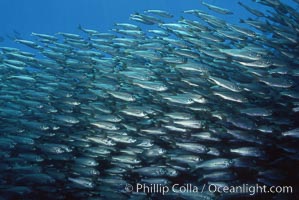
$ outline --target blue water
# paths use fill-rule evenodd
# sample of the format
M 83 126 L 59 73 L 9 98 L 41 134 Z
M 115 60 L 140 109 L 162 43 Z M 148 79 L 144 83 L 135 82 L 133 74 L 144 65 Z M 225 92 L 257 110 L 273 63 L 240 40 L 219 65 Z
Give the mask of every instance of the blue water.
M 98 31 L 106 32 L 113 28 L 113 24 L 117 22 L 130 22 L 129 18 L 130 14 L 137 12 L 142 12 L 148 9 L 160 9 L 169 11 L 177 18 L 183 15 L 182 11 L 190 9 L 200 9 L 216 16 L 220 16 L 213 12 L 208 10 L 205 6 L 202 5 L 200 0 L 152 0 L 148 1 L 134 0 L 47 0 L 0 0 L 0 36 L 5 38 L 1 45 L 12 45 L 11 40 L 16 37 L 26 38 L 30 37 L 31 32 L 54 34 L 58 32 L 68 32 L 77 33 L 79 32 L 77 28 L 80 23 L 85 28 L 100 30 Z M 221 16 L 227 21 L 233 23 L 238 23 L 240 18 L 254 17 L 237 4 L 238 0 L 230 0 L 226 1 L 220 0 L 206 0 L 206 2 L 232 10 L 235 15 L 225 16 Z M 250 0 L 242 0 L 242 2 L 252 7 L 260 10 L 265 8 L 259 4 L 255 3 Z M 293 3 L 291 0 L 283 2 Z

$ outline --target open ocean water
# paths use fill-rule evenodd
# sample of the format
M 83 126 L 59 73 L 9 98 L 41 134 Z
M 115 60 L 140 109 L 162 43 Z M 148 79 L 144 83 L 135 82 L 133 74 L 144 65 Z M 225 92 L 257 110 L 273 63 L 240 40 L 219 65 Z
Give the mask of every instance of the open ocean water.
M 0 8 L 0 200 L 79 199 L 89 200 L 104 199 L 187 199 L 219 200 L 240 199 L 298 199 L 299 135 L 299 23 L 299 0 L 233 0 L 229 1 L 211 0 L 202 1 L 162 0 L 141 1 L 135 0 L 53 0 L 49 1 L 27 0 L 1 0 Z

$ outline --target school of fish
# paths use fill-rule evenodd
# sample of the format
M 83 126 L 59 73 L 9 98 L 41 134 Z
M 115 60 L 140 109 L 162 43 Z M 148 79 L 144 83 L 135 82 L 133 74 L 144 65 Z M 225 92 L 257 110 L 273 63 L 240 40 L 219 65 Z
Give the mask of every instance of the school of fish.
M 165 194 L 124 190 L 129 183 L 134 187 L 138 183 L 165 186 L 190 184 L 201 187 L 205 184 L 221 187 L 245 184 L 252 185 L 293 185 L 293 194 L 256 194 L 252 197 L 264 199 L 298 199 L 298 183 L 299 173 L 297 169 L 299 162 L 299 59 L 299 11 L 281 0 L 254 0 L 268 11 L 263 12 L 239 2 L 240 9 L 246 9 L 254 18 L 241 19 L 239 24 L 232 24 L 214 15 L 233 15 L 232 11 L 203 2 L 212 14 L 197 9 L 185 11 L 177 21 L 171 13 L 161 10 L 147 10 L 142 13 L 135 13 L 130 16 L 132 23 L 116 23 L 114 28 L 106 33 L 81 27 L 82 34 L 60 32 L 54 35 L 32 33 L 32 40 L 16 39 L 16 42 L 31 48 L 30 52 L 11 47 L 0 47 L 0 199 L 83 199 L 87 200 L 102 199 L 245 199 L 253 196 L 239 193 L 221 194 L 207 191 L 194 193 L 171 191 Z M 299 7 L 299 1 L 294 1 Z

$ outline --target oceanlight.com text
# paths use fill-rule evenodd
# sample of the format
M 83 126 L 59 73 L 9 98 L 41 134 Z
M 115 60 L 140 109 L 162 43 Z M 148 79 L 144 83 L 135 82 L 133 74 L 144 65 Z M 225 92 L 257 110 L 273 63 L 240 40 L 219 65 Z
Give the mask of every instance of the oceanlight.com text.
M 127 184 L 124 191 L 128 192 L 153 193 L 165 195 L 169 192 L 180 193 L 201 193 L 205 192 L 225 194 L 225 193 L 246 194 L 250 195 L 261 194 L 291 194 L 294 192 L 292 186 L 270 186 L 255 184 L 245 184 L 233 186 L 221 186 L 214 184 L 204 184 L 201 186 L 190 184 L 186 184 L 182 185 L 178 184 L 169 185 L 157 184 L 144 184 L 138 183 L 135 185 Z

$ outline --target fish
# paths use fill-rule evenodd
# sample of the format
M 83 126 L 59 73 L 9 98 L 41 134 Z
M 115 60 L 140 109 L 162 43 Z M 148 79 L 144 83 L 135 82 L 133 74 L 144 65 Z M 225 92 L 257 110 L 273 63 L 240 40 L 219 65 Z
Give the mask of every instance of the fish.
M 196 166 L 197 169 L 204 169 L 211 170 L 226 169 L 232 166 L 233 165 L 233 161 L 229 159 L 225 158 L 216 158 L 214 159 L 203 161 Z
M 146 167 L 134 169 L 133 168 L 132 172 L 137 173 L 143 176 L 158 177 L 162 176 L 166 174 L 166 170 L 162 167 L 154 166 L 148 166 L 150 167 Z
M 213 82 L 222 87 L 234 92 L 240 92 L 243 90 L 240 87 L 232 82 L 229 81 L 218 77 L 209 76 L 209 80 L 213 81 Z
M 299 129 L 299 128 L 297 128 L 283 132 L 282 133 L 283 136 L 287 136 L 297 138 L 299 137 L 299 131 L 298 133 Z
M 172 18 L 173 16 L 173 15 L 166 11 L 162 10 L 147 10 L 143 12 L 153 14 L 163 17 L 168 18 Z
M 164 194 L 149 192 L 136 192 L 137 183 L 150 187 L 156 185 L 171 188 L 174 184 L 225 188 L 243 183 L 266 185 L 289 185 L 293 187 L 294 199 L 298 194 L 298 174 L 296 167 L 298 163 L 299 114 L 298 65 L 298 29 L 299 14 L 295 6 L 299 2 L 260 0 L 250 3 L 240 2 L 236 3 L 237 8 L 250 14 L 249 18 L 243 19 L 227 9 L 204 2 L 202 3 L 210 12 L 192 8 L 176 14 L 156 8 L 142 10 L 131 14 L 126 22 L 115 22 L 109 30 L 98 30 L 79 25 L 77 32 L 71 33 L 61 31 L 53 34 L 32 32 L 31 36 L 13 39 L 13 45 L 0 47 L 0 172 L 1 198 L 6 199 L 162 199 L 240 199 L 248 197 L 241 193 L 228 194 L 219 192 L 215 195 L 205 190 L 201 193 L 179 192 L 177 188 Z M 256 193 L 252 198 L 267 199 L 290 199 L 286 193 L 280 196 Z M 236 16 L 236 23 L 227 19 Z M 132 185 L 133 191 L 125 190 Z
M 239 1 L 238 4 L 240 5 L 248 11 L 254 15 L 258 17 L 265 17 L 264 13 L 252 8 L 251 7 L 246 5 Z
M 69 181 L 74 183 L 78 185 L 79 186 L 83 187 L 84 188 L 93 188 L 94 186 L 93 182 L 92 181 L 85 178 L 73 178 L 69 177 L 68 179 Z
M 238 154 L 247 157 L 245 156 L 254 157 L 265 157 L 264 153 L 260 150 L 258 148 L 252 147 L 242 147 L 240 148 L 234 149 L 230 149 L 230 152 Z
M 223 14 L 233 14 L 233 12 L 227 9 L 212 5 L 213 4 L 209 4 L 203 1 L 202 2 L 203 6 L 204 5 L 209 9 L 218 13 Z
M 226 91 L 217 91 L 213 92 L 213 94 L 222 98 L 226 100 L 234 102 L 243 103 L 248 101 L 247 98 L 237 93 L 230 92 Z

